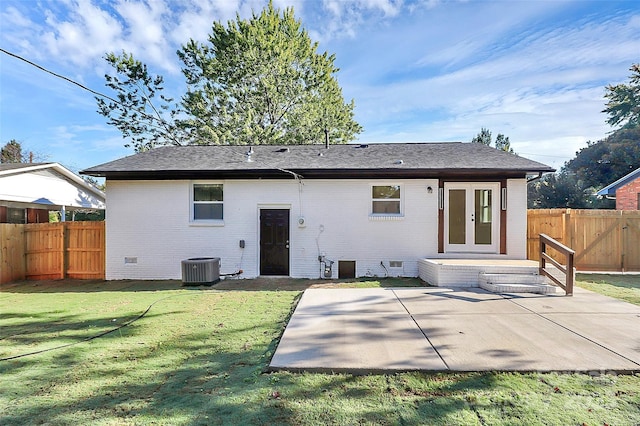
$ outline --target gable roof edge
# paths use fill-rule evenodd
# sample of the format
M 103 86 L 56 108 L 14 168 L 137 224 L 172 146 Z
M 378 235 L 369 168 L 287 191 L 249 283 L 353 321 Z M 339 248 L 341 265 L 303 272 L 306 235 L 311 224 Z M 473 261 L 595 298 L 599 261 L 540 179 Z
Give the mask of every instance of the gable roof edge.
M 104 192 L 83 180 L 83 179 L 57 162 L 53 162 L 51 163 L 41 163 L 37 164 L 25 163 L 25 167 L 18 167 L 5 170 L 0 170 L 0 177 L 26 173 L 41 170 L 50 169 L 54 170 L 71 181 L 96 195 L 104 200 L 106 196 Z
M 619 187 L 623 186 L 629 182 L 636 179 L 636 175 L 640 178 L 640 167 L 626 175 L 596 192 L 596 195 L 603 196 L 611 195 L 615 195 L 616 192 Z

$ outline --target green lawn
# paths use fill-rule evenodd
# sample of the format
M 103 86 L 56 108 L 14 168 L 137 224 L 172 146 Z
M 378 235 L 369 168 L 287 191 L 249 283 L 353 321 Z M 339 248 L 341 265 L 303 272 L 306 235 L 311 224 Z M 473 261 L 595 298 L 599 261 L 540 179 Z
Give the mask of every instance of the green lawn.
M 110 425 L 145 424 L 162 425 L 257 424 L 314 425 L 318 424 L 477 425 L 549 424 L 554 425 L 640 425 L 640 375 L 592 376 L 576 374 L 507 374 L 503 373 L 427 374 L 414 373 L 364 376 L 317 374 L 264 373 L 272 353 L 302 290 L 312 284 L 308 281 L 300 280 L 264 285 L 254 281 L 228 281 L 212 288 L 185 288 L 174 282 L 115 282 L 27 283 L 5 286 L 0 293 L 0 359 L 72 344 L 66 347 L 0 362 L 0 424 L 87 424 Z M 417 280 L 341 282 L 339 286 L 419 285 Z M 84 340 L 135 319 L 152 304 L 146 316 L 120 329 L 93 340 Z
M 576 274 L 577 285 L 583 288 L 632 303 L 640 306 L 640 274 Z

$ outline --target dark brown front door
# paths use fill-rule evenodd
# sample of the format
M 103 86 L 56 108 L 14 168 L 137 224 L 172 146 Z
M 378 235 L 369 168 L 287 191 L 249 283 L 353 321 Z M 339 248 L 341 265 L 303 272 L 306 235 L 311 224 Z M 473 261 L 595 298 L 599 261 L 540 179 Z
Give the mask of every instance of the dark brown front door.
M 260 275 L 274 275 L 289 276 L 289 210 L 285 209 L 260 209 Z

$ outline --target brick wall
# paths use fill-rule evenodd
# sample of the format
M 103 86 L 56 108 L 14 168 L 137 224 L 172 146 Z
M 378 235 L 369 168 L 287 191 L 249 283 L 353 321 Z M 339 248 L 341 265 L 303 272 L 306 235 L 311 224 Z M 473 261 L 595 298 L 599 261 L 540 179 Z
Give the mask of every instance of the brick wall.
M 190 222 L 190 190 L 192 181 L 109 181 L 107 187 L 107 279 L 179 279 L 181 275 L 180 261 L 192 257 L 221 257 L 221 273 L 230 273 L 243 268 L 243 277 L 259 276 L 259 212 L 261 208 L 290 209 L 290 276 L 295 277 L 317 278 L 320 274 L 319 253 L 334 261 L 345 260 L 356 261 L 356 276 L 374 275 L 383 276 L 388 272 L 379 264 L 383 261 L 390 275 L 418 276 L 418 259 L 437 254 L 438 180 L 432 179 L 367 181 L 363 180 L 305 180 L 302 186 L 292 179 L 279 181 L 257 180 L 208 181 L 224 184 L 224 222 L 207 224 Z M 526 258 L 526 183 L 522 180 L 508 180 L 507 246 L 508 256 L 514 258 Z M 402 217 L 370 217 L 372 184 L 379 185 L 402 185 Z M 402 268 L 390 268 L 389 261 L 403 261 Z M 305 216 L 305 227 L 297 227 L 298 216 Z M 239 240 L 245 240 L 245 248 L 239 246 Z M 334 277 L 337 277 L 337 262 L 334 266 Z M 435 189 L 429 194 L 428 187 Z
M 616 210 L 640 210 L 640 206 L 638 204 L 640 201 L 640 178 L 636 178 L 636 179 L 621 187 L 617 189 L 616 194 Z

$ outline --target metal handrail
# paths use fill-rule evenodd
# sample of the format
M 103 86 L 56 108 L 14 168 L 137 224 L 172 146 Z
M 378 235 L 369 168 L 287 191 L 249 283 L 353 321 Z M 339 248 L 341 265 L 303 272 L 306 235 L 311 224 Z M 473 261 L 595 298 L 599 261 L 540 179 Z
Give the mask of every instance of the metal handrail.
M 575 251 L 545 234 L 540 234 L 540 251 L 539 274 L 547 277 L 560 287 L 565 290 L 566 295 L 573 296 L 573 288 L 575 280 L 574 261 Z M 547 252 L 547 246 L 551 247 L 565 256 L 565 265 L 552 258 Z M 553 266 L 563 273 L 565 278 L 564 283 L 550 273 L 546 266 L 546 262 L 550 262 Z

